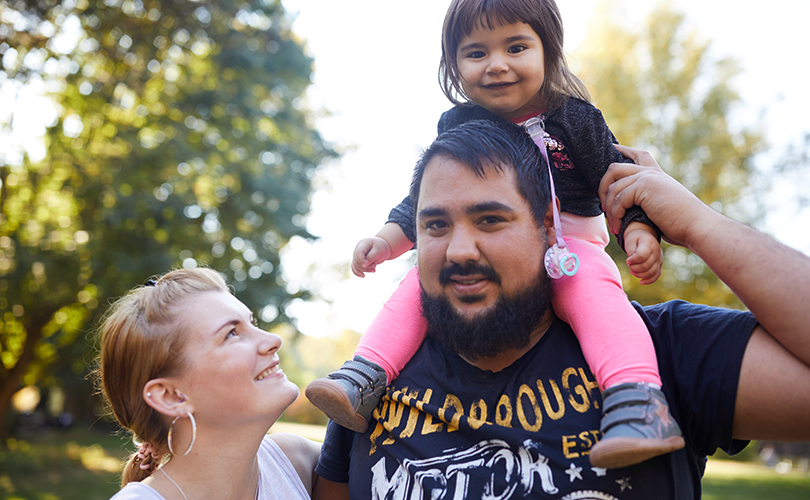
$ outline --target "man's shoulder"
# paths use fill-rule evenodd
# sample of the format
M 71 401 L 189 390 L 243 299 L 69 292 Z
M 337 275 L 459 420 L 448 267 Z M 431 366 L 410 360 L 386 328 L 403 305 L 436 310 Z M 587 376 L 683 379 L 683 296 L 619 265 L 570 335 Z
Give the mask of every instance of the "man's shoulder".
M 635 301 L 631 303 L 637 311 L 651 328 L 679 327 L 685 324 L 712 323 L 718 322 L 723 323 L 755 323 L 756 321 L 749 311 L 694 303 L 677 299 L 656 304 L 643 306 Z

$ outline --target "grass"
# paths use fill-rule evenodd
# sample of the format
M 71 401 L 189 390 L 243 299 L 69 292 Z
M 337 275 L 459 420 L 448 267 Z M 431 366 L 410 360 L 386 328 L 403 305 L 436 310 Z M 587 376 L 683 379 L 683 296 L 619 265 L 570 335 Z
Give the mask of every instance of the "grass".
M 41 431 L 29 440 L 9 439 L 6 443 L 7 449 L 0 448 L 0 500 L 106 500 L 119 490 L 120 472 L 123 458 L 128 454 L 126 450 L 127 441 L 122 437 L 96 431 L 79 430 L 63 431 Z
M 69 431 L 47 431 L 25 440 L 9 439 L 6 450 L 0 447 L 0 500 L 107 500 L 119 489 L 120 469 L 123 459 L 133 447 L 125 438 L 102 431 L 73 430 Z M 794 470 L 786 474 L 779 474 L 774 470 L 758 464 L 734 460 L 726 460 L 712 457 L 709 462 L 703 484 L 703 500 L 805 500 L 810 499 L 810 474 Z M 273 427 L 276 431 L 297 432 L 313 439 L 322 439 L 323 427 L 286 424 Z
M 706 473 L 703 481 L 703 500 L 754 500 L 763 499 L 794 500 L 810 500 L 810 474 L 795 470 L 785 474 L 779 474 L 774 470 L 763 465 L 735 461 L 714 459 L 709 460 Z

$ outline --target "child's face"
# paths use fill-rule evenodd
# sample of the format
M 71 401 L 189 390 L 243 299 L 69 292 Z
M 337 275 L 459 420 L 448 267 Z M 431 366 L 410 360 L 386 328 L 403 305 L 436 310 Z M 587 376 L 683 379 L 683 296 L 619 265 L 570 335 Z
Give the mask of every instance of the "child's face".
M 485 26 L 478 26 L 468 35 L 461 39 L 456 53 L 462 88 L 466 95 L 474 102 L 504 119 L 510 119 L 540 110 L 542 103 L 537 102 L 537 94 L 544 80 L 544 52 L 542 42 L 530 25 L 523 23 L 501 25 L 490 30 Z

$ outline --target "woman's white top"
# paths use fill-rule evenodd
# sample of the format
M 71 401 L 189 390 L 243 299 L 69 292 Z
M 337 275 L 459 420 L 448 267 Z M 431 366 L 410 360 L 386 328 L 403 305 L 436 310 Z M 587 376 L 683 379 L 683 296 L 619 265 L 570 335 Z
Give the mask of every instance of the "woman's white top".
M 300 478 L 289 460 L 276 443 L 265 436 L 257 454 L 259 469 L 259 482 L 257 494 L 257 500 L 309 500 L 310 498 Z M 164 500 L 166 499 L 151 487 L 138 482 L 130 482 L 109 500 Z

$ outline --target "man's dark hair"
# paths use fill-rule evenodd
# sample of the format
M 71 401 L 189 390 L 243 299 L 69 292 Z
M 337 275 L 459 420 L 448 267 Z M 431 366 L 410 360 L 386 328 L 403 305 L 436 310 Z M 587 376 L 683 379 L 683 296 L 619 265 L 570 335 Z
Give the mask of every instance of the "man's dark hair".
M 523 128 L 506 121 L 498 122 L 483 120 L 477 120 L 464 123 L 441 134 L 435 140 L 423 153 L 415 168 L 410 190 L 410 199 L 412 200 L 415 216 L 418 205 L 419 192 L 425 169 L 432 159 L 438 157 L 451 158 L 467 166 L 479 177 L 485 177 L 487 165 L 501 171 L 512 169 L 515 174 L 517 190 L 529 205 L 538 228 L 542 226 L 551 197 L 548 170 L 539 149 Z

